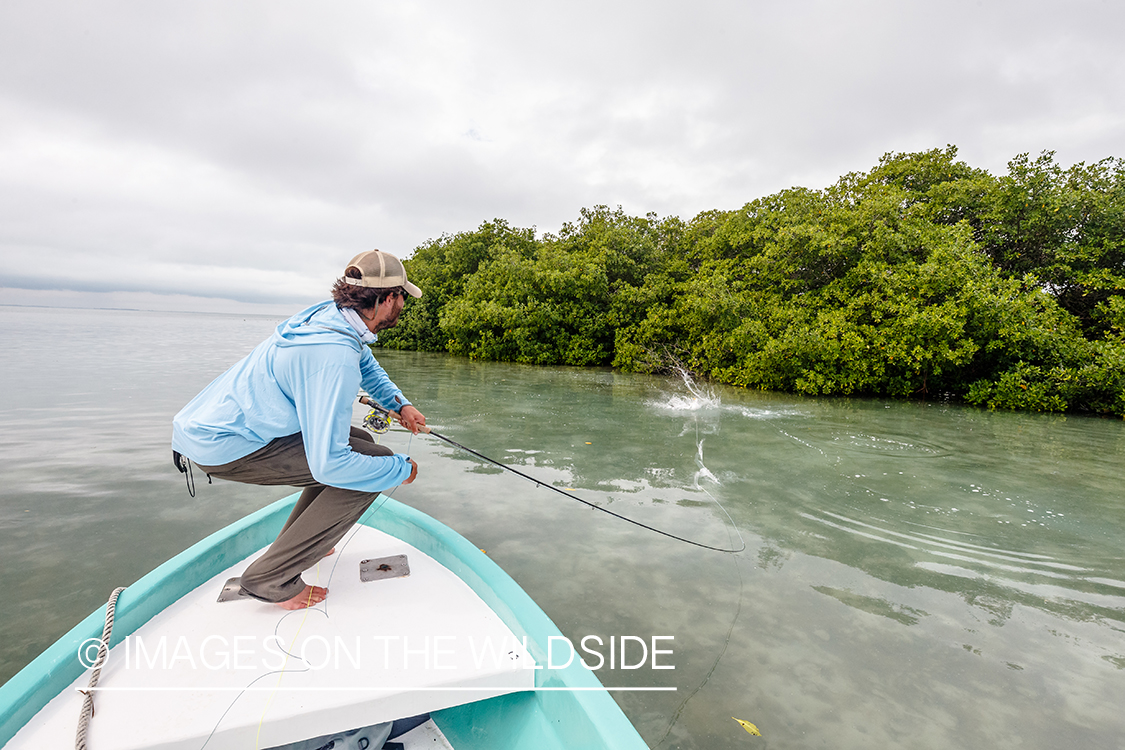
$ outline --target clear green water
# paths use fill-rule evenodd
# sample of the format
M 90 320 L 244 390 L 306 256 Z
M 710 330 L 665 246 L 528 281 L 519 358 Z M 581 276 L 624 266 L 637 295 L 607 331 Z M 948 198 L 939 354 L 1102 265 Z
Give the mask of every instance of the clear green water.
M 682 380 L 586 370 L 475 363 L 445 356 L 383 351 L 379 359 L 438 431 L 474 449 L 638 520 L 717 547 L 740 544 L 717 500 L 735 521 L 747 548 L 736 555 L 703 550 L 639 529 L 473 459 L 437 440 L 393 432 L 383 440 L 421 462 L 419 481 L 393 494 L 462 532 L 508 571 L 575 642 L 586 635 L 673 635 L 673 671 L 632 670 L 598 673 L 607 686 L 676 686 L 676 692 L 619 692 L 614 695 L 649 745 L 664 748 L 1008 748 L 1119 748 L 1125 724 L 1125 426 L 1121 421 L 984 412 L 950 405 L 797 398 L 719 388 L 693 393 Z M 0 613 L 0 679 L 6 679 L 103 601 L 114 586 L 129 583 L 198 539 L 282 495 L 275 489 L 200 481 L 197 499 L 190 499 L 169 458 L 170 417 L 207 382 L 267 335 L 276 321 L 264 317 L 0 307 L 4 346 L 0 377 L 0 557 L 8 606 Z M 730 717 L 756 722 L 764 737 L 751 739 Z

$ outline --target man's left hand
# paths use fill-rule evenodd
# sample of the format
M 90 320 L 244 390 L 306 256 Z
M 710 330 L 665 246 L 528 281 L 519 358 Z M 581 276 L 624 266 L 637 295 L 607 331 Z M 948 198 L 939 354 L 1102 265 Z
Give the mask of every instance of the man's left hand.
M 399 420 L 401 425 L 405 428 L 416 434 L 424 428 L 426 424 L 425 416 L 412 405 L 405 405 L 399 412 Z

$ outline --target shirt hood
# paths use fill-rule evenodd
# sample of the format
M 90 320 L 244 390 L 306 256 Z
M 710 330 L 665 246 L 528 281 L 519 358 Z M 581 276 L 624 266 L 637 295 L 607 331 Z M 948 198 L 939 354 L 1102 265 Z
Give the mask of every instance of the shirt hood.
M 282 347 L 305 345 L 334 344 L 348 346 L 357 351 L 362 351 L 366 346 L 361 340 L 359 334 L 343 316 L 331 299 L 314 305 L 300 312 L 278 325 L 272 336 L 272 344 Z

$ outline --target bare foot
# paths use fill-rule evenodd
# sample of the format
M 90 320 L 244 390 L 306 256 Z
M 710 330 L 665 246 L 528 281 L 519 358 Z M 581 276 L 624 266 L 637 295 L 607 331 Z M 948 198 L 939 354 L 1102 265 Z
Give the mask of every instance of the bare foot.
M 326 553 L 325 557 L 333 555 L 336 551 L 336 547 L 334 547 Z
M 300 594 L 290 599 L 277 604 L 285 610 L 296 610 L 311 607 L 326 599 L 328 592 L 327 588 L 306 585 L 305 589 Z

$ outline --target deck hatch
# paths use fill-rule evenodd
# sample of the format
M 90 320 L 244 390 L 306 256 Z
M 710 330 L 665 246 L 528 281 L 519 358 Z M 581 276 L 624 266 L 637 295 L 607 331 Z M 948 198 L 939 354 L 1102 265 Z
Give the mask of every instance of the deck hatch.
M 361 582 L 367 582 L 391 578 L 403 577 L 411 575 L 406 554 L 401 554 L 379 558 L 360 560 L 360 578 Z

